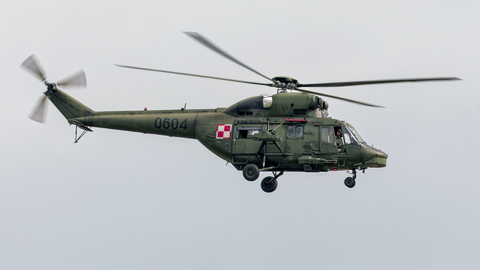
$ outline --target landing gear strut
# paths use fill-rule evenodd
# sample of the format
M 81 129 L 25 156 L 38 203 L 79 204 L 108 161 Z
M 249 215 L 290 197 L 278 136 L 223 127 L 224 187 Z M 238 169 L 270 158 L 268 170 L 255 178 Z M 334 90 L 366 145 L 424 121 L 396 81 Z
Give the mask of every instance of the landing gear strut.
M 276 172 L 272 173 L 275 175 L 273 176 L 268 176 L 263 179 L 261 183 L 261 187 L 264 192 L 270 193 L 276 190 L 278 184 L 277 179 L 279 177 L 284 174 L 282 170 L 281 172 L 277 174 Z
M 356 180 L 356 170 L 354 169 L 352 173 L 353 175 L 353 177 L 347 177 L 344 182 L 344 183 L 348 188 L 352 188 L 354 187 L 356 183 L 355 178 Z

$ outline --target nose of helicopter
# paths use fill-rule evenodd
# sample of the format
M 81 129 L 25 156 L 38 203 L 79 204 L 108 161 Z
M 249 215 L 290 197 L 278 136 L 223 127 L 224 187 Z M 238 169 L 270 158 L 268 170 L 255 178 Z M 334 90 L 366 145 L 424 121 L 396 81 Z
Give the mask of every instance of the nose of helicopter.
M 385 167 L 386 165 L 386 161 L 388 157 L 388 155 L 384 152 L 380 150 L 370 146 L 364 148 L 365 154 L 365 160 L 364 165 L 367 167 Z

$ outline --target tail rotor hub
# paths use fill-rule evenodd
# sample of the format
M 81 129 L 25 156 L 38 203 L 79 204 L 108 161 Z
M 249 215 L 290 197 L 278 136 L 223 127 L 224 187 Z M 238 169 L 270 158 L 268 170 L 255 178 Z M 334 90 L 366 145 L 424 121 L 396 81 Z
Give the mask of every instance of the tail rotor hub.
M 57 85 L 56 83 L 52 83 L 45 81 L 44 83 L 47 87 L 47 92 L 48 92 L 52 93 L 57 91 Z

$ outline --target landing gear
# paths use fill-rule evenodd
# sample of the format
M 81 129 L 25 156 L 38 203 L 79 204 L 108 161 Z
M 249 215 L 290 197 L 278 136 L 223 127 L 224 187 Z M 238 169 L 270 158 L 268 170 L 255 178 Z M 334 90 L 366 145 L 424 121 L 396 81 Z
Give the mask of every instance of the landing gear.
M 277 175 L 274 171 L 274 176 L 268 176 L 263 179 L 261 183 L 261 187 L 264 192 L 270 193 L 276 190 L 276 189 L 278 185 L 277 178 L 283 175 L 283 171 L 278 174 Z
M 347 177 L 344 182 L 345 184 L 348 188 L 352 188 L 354 187 L 356 183 L 355 179 L 351 177 Z
M 249 164 L 245 166 L 243 170 L 243 175 L 246 180 L 250 181 L 254 181 L 259 177 L 260 171 L 258 167 L 254 164 Z
M 278 185 L 277 178 L 283 175 L 283 171 L 279 172 L 281 173 L 273 172 L 273 176 L 268 176 L 264 178 L 261 182 L 261 187 L 264 192 L 270 193 L 276 190 L 276 189 Z M 250 181 L 254 181 L 258 178 L 260 173 L 260 169 L 254 164 L 247 164 L 243 169 L 243 175 L 246 180 Z M 271 168 L 264 168 L 261 170 L 269 170 L 273 168 Z
M 278 183 L 275 178 L 274 180 L 273 178 L 275 177 L 271 176 L 268 176 L 264 178 L 261 183 L 261 187 L 264 192 L 270 193 L 274 191 L 277 187 Z
M 356 183 L 355 178 L 356 180 L 356 170 L 353 170 L 353 177 L 347 177 L 344 182 L 344 183 L 348 188 L 352 188 L 354 187 Z

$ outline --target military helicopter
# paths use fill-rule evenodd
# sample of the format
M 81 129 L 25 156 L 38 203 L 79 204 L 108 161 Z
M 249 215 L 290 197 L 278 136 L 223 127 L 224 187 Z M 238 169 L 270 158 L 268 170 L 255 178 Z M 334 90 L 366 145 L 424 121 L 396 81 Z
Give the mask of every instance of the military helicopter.
M 272 176 L 265 177 L 261 182 L 261 189 L 268 193 L 275 191 L 278 184 L 277 179 L 285 172 L 293 171 L 308 172 L 348 171 L 351 175 L 343 181 L 348 188 L 353 188 L 356 183 L 357 170 L 385 167 L 387 158 L 386 153 L 367 144 L 353 126 L 346 122 L 328 117 L 328 103 L 322 97 L 326 97 L 375 108 L 380 106 L 341 97 L 303 89 L 307 87 L 338 87 L 362 85 L 413 82 L 460 80 L 454 77 L 420 78 L 323 83 L 300 84 L 295 78 L 283 76 L 269 78 L 236 59 L 197 32 L 184 32 L 189 36 L 220 55 L 266 79 L 270 83 L 262 83 L 123 65 L 116 65 L 125 68 L 192 76 L 248 84 L 268 86 L 276 89 L 276 94 L 251 97 L 238 102 L 226 108 L 204 109 L 156 110 L 126 111 L 94 111 L 58 88 L 71 86 L 86 87 L 85 73 L 81 71 L 61 81 L 54 83 L 46 81 L 45 74 L 34 54 L 20 64 L 43 82 L 47 89 L 29 118 L 38 122 L 43 122 L 46 97 L 50 100 L 67 120 L 70 125 L 75 125 L 75 143 L 94 127 L 196 139 L 212 152 L 233 165 L 237 170 L 241 170 L 245 179 L 249 181 L 255 181 L 261 172 L 272 172 Z M 78 129 L 82 130 L 81 135 L 77 133 Z

